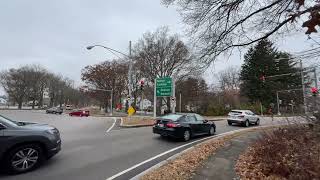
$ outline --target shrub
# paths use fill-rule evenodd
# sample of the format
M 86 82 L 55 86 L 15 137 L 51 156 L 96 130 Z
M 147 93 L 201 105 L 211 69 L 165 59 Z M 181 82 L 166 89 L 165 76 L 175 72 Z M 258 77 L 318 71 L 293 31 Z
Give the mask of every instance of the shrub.
M 250 147 L 247 152 L 240 156 L 237 165 L 237 171 L 241 178 L 242 179 L 252 178 L 254 179 L 258 178 L 281 179 L 320 179 L 320 135 L 318 130 L 318 126 L 311 128 L 309 126 L 297 125 L 278 129 L 270 132 L 267 131 L 262 134 L 261 138 Z

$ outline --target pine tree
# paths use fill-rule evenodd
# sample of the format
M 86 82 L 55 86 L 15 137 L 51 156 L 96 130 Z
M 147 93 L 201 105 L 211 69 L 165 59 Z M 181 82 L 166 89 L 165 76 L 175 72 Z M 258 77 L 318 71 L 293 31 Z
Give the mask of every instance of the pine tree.
M 266 108 L 272 103 L 276 103 L 276 91 L 281 90 L 293 89 L 299 87 L 299 76 L 298 71 L 295 67 L 294 61 L 290 60 L 290 54 L 284 52 L 280 52 L 275 49 L 272 42 L 266 39 L 261 41 L 253 47 L 251 47 L 244 57 L 244 63 L 242 67 L 240 75 L 240 79 L 242 82 L 240 90 L 241 94 L 249 98 L 250 102 L 261 102 Z M 287 73 L 298 73 L 292 75 L 269 78 L 269 76 L 278 75 Z

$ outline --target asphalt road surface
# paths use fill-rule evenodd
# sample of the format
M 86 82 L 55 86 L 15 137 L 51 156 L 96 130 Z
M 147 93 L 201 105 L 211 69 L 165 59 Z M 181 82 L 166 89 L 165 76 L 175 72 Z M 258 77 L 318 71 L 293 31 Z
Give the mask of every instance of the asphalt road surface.
M 50 124 L 56 127 L 60 130 L 62 139 L 62 151 L 54 157 L 45 163 L 38 169 L 29 173 L 11 176 L 0 174 L 0 180 L 24 180 L 28 179 L 37 180 L 54 180 L 58 179 L 79 180 L 105 180 L 111 177 L 118 179 L 129 179 L 158 163 L 187 148 L 201 142 L 203 138 L 207 138 L 207 136 L 195 138 L 191 141 L 196 143 L 187 145 L 189 142 L 181 142 L 174 140 L 160 138 L 160 136 L 152 134 L 152 127 L 134 128 L 126 129 L 112 128 L 115 118 L 93 117 L 70 117 L 66 114 L 58 115 L 45 114 L 44 111 L 33 111 L 29 110 L 22 111 L 8 110 L 6 111 L 0 111 L 0 114 L 13 119 Z M 226 121 L 216 121 L 217 134 L 244 128 L 239 126 L 228 126 Z M 264 118 L 260 121 L 262 125 L 279 123 L 278 121 L 273 121 L 269 118 Z M 154 157 L 165 152 L 169 152 L 161 156 Z M 187 146 L 179 148 L 182 144 Z M 147 160 L 151 160 L 145 163 L 141 163 Z M 171 149 L 178 148 L 175 150 Z

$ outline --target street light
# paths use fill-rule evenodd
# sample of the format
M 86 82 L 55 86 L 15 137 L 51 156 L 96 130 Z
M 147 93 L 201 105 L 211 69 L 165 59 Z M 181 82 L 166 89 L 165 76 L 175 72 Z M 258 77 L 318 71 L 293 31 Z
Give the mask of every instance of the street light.
M 95 47 L 101 47 L 107 50 L 113 54 L 117 56 L 115 53 L 121 54 L 122 55 L 128 58 L 129 60 L 128 78 L 129 86 L 128 84 L 129 88 L 128 86 L 129 93 L 129 97 L 131 97 L 132 93 L 131 94 L 132 82 L 132 63 L 131 58 L 132 60 L 131 55 L 131 41 L 129 41 L 129 55 L 126 54 L 117 50 L 110 48 L 106 46 L 100 45 L 95 45 L 87 46 L 86 49 L 89 50 L 93 49 Z

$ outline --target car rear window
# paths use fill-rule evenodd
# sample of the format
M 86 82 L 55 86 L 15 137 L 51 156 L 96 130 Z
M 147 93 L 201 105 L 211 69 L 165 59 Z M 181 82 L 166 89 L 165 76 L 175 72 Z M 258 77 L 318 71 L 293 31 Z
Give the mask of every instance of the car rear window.
M 231 111 L 230 114 L 237 115 L 238 114 L 242 114 L 242 112 L 240 111 Z
M 160 118 L 165 119 L 169 119 L 173 121 L 177 121 L 181 116 L 182 118 L 182 115 L 172 114 L 170 114 L 168 115 L 163 116 Z

